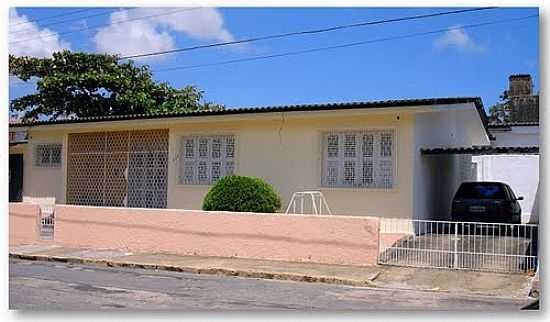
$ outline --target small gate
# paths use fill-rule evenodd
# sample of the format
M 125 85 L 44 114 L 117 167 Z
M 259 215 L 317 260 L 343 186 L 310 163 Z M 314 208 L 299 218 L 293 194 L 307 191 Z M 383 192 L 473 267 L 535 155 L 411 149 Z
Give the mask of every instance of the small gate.
M 42 240 L 53 240 L 54 236 L 54 229 L 55 219 L 53 211 L 51 213 L 47 212 L 41 212 L 40 225 L 40 236 Z
M 537 264 L 537 253 L 538 225 L 465 222 L 435 221 L 400 219 L 390 219 L 382 218 L 380 224 L 379 244 L 380 246 L 378 264 L 417 267 L 463 269 L 498 272 L 515 273 L 534 271 Z
M 56 199 L 53 197 L 33 197 L 23 196 L 23 202 L 38 205 L 40 210 L 39 221 L 38 223 L 39 227 L 40 239 L 45 240 L 53 240 L 54 236 L 55 212 L 55 203 Z

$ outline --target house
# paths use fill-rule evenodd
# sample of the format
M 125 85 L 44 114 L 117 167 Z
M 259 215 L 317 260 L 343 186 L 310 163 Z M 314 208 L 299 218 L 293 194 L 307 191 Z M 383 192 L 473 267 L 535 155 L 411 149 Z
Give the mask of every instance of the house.
M 493 138 L 490 146 L 497 147 L 508 147 L 539 148 L 540 142 L 539 113 L 539 97 L 533 93 L 531 75 L 510 75 L 509 80 L 509 88 L 506 92 L 510 106 L 510 118 L 505 122 L 495 122 L 489 123 L 488 128 Z M 472 158 L 474 169 L 474 179 L 480 181 L 500 181 L 508 183 L 517 195 L 525 198 L 519 201 L 522 209 L 523 222 L 538 222 L 538 214 L 530 215 L 537 212 L 532 209 L 536 207 L 535 202 L 539 185 L 539 154 L 532 154 L 518 153 L 512 151 L 505 155 L 479 155 Z
M 272 184 L 282 197 L 283 211 L 294 191 L 321 190 L 334 214 L 427 219 L 448 219 L 450 201 L 459 184 L 471 176 L 471 156 L 453 152 L 433 155 L 429 152 L 439 149 L 463 149 L 490 145 L 487 119 L 480 97 L 394 100 L 329 104 L 265 107 L 141 115 L 95 117 L 10 124 L 10 132 L 24 131 L 28 140 L 10 146 L 10 161 L 17 156 L 22 160 L 22 181 L 9 186 L 21 190 L 24 197 L 55 197 L 58 203 L 124 207 L 200 209 L 205 195 L 216 179 L 228 174 L 234 174 L 259 177 Z

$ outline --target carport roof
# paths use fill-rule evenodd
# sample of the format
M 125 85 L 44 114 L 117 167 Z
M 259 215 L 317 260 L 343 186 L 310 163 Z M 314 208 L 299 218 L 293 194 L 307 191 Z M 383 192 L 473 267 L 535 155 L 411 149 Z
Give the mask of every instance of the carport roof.
M 504 147 L 482 146 L 473 146 L 471 147 L 458 147 L 436 148 L 421 148 L 420 150 L 423 155 L 465 154 L 480 155 L 487 155 L 510 154 L 539 154 L 539 146 L 512 146 Z
M 488 125 L 489 129 L 494 129 L 501 128 L 505 129 L 513 127 L 528 126 L 539 126 L 539 122 L 506 122 L 504 123 L 489 123 Z

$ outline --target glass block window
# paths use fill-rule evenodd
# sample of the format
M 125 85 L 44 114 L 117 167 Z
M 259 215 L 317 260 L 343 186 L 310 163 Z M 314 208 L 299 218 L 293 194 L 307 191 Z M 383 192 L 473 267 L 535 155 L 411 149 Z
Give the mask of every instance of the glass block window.
M 351 131 L 327 133 L 323 135 L 322 180 L 322 185 L 328 187 L 348 187 L 393 189 L 394 171 L 394 152 L 395 146 L 393 130 L 369 130 L 367 131 Z
M 40 167 L 61 167 L 62 149 L 62 144 L 39 144 L 35 146 L 35 166 Z
M 181 139 L 179 184 L 198 185 L 208 185 L 212 184 L 222 177 L 228 175 L 232 175 L 234 171 L 235 145 L 235 137 L 231 135 L 226 135 L 222 136 L 186 136 Z

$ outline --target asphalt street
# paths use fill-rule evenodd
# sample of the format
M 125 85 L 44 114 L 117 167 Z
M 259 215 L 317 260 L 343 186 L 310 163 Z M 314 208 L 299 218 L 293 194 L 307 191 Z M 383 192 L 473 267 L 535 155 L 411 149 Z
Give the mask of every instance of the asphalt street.
M 512 299 L 453 294 L 442 292 L 431 292 L 364 288 L 315 283 L 269 280 L 136 269 L 111 268 L 71 264 L 10 259 L 9 264 L 9 309 L 26 310 L 98 310 L 103 309 L 134 310 L 175 310 L 184 311 L 231 310 L 299 310 L 303 311 L 320 310 L 476 310 L 489 311 L 518 310 L 526 301 Z

